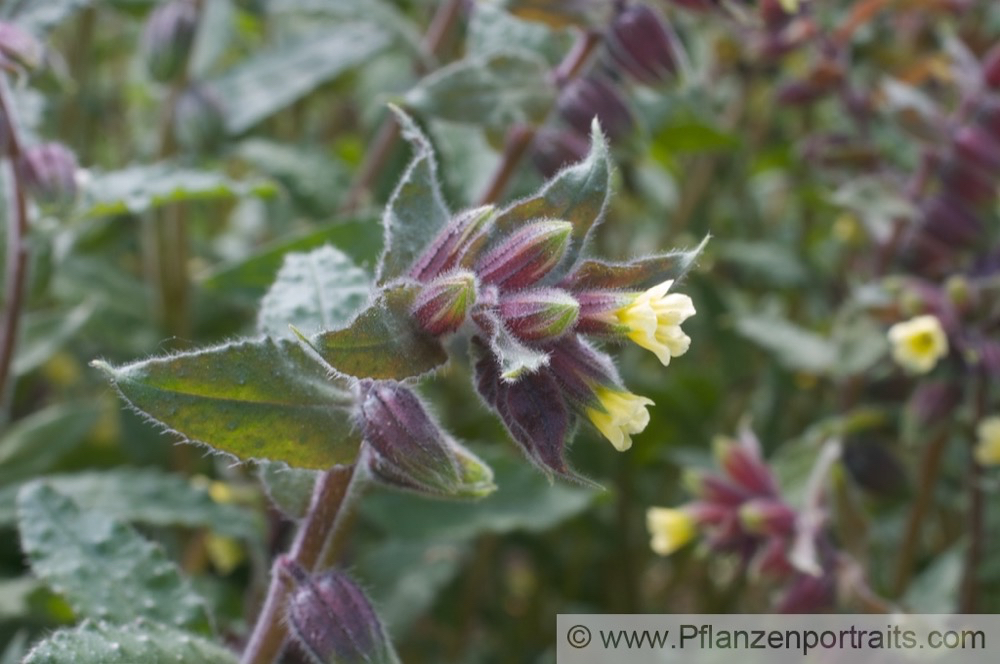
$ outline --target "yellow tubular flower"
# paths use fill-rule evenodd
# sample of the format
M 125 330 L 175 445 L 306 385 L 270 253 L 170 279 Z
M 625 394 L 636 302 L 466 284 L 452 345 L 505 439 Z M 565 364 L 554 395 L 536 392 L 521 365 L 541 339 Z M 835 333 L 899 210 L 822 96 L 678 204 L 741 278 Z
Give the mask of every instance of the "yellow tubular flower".
M 888 338 L 892 346 L 893 359 L 901 366 L 913 373 L 927 373 L 935 367 L 939 359 L 947 355 L 949 349 L 947 337 L 937 317 L 930 315 L 922 315 L 907 321 L 895 324 L 888 330 Z
M 654 404 L 651 400 L 626 391 L 603 387 L 599 387 L 596 391 L 599 407 L 587 408 L 586 415 L 594 425 L 612 444 L 619 451 L 624 451 L 630 448 L 632 444 L 631 435 L 642 432 L 650 421 L 646 406 Z
M 627 336 L 638 345 L 654 353 L 665 367 L 669 364 L 671 357 L 680 356 L 688 350 L 691 340 L 680 328 L 680 324 L 696 312 L 690 297 L 678 293 L 666 294 L 674 281 L 668 280 L 640 294 L 629 304 L 617 311 L 617 315 L 620 322 L 628 328 Z
M 663 556 L 667 556 L 681 548 L 693 539 L 697 532 L 695 522 L 691 515 L 681 509 L 652 507 L 648 509 L 646 514 L 647 528 L 651 536 L 651 547 L 654 552 Z
M 991 416 L 980 421 L 977 427 L 978 442 L 975 451 L 976 462 L 982 465 L 1000 465 L 1000 416 Z

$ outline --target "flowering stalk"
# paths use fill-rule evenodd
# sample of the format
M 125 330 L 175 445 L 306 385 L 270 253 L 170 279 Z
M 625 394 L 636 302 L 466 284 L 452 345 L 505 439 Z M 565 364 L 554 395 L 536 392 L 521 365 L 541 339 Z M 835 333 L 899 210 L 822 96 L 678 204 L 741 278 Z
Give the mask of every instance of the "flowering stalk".
M 16 165 L 21 156 L 22 150 L 16 122 L 11 115 L 12 109 L 6 77 L 0 73 L 0 132 L 6 139 L 7 155 L 10 172 L 11 190 L 8 194 L 10 209 L 7 214 L 6 265 L 4 284 L 4 308 L 0 328 L 0 423 L 6 420 L 10 396 L 11 378 L 10 374 L 16 345 L 25 292 L 28 260 L 28 223 L 25 187 L 21 170 Z

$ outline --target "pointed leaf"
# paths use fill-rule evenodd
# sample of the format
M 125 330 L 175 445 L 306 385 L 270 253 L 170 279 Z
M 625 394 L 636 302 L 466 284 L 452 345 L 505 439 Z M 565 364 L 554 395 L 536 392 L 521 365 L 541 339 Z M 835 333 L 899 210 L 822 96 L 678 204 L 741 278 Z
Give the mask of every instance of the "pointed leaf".
M 384 30 L 369 23 L 351 22 L 329 27 L 306 39 L 291 39 L 277 47 L 259 54 L 243 62 L 212 84 L 222 99 L 226 100 L 226 125 L 230 134 L 239 134 L 309 94 L 319 86 L 351 68 L 367 61 L 391 42 L 390 37 Z
M 546 183 L 538 193 L 515 203 L 500 213 L 495 222 L 496 232 L 508 233 L 527 222 L 539 219 L 558 219 L 573 223 L 572 242 L 563 263 L 564 268 L 572 266 L 580 255 L 590 231 L 602 220 L 610 194 L 611 165 L 606 139 L 595 121 L 592 131 L 590 152 L 584 160 L 563 170 Z
M 48 471 L 61 457 L 80 444 L 97 422 L 99 411 L 95 403 L 63 403 L 43 409 L 15 422 L 0 440 L 0 486 L 17 482 Z
M 139 621 L 129 625 L 112 625 L 107 623 L 86 621 L 75 629 L 58 631 L 34 648 L 25 660 L 24 664 L 65 664 L 70 661 L 76 664 L 158 664 L 237 664 L 236 656 L 224 648 L 202 638 L 161 624 Z
M 194 528 L 209 528 L 221 534 L 251 540 L 260 536 L 263 529 L 262 520 L 255 511 L 232 504 L 215 502 L 205 487 L 197 486 L 185 477 L 155 469 L 120 468 L 101 472 L 88 472 L 45 476 L 45 483 L 61 494 L 70 498 L 83 510 L 101 512 L 119 521 L 155 526 L 178 526 Z M 0 497 L 0 526 L 8 525 L 8 516 L 13 507 L 8 508 L 5 491 Z
M 346 255 L 330 246 L 325 246 L 307 253 L 288 253 L 275 281 L 262 301 L 258 321 L 258 329 L 261 333 L 276 337 L 289 335 L 289 324 L 310 334 L 316 332 L 338 328 L 348 322 L 368 298 L 371 285 L 368 274 L 352 262 Z
M 78 615 L 124 623 L 140 617 L 181 627 L 208 631 L 209 617 L 205 605 L 160 546 L 146 540 L 130 527 L 100 512 L 84 512 L 71 500 L 40 481 L 26 485 L 18 495 L 18 513 L 21 541 L 35 574 L 68 600 Z
M 395 114 L 403 135 L 411 144 L 414 152 L 412 160 L 403 175 L 387 205 L 383 218 L 385 237 L 385 250 L 378 271 L 379 283 L 384 283 L 405 273 L 423 249 L 449 221 L 451 215 L 443 198 L 438 179 L 436 162 L 431 143 L 409 116 L 396 107 L 390 107 Z
M 677 280 L 683 277 L 694 264 L 710 238 L 706 237 L 697 247 L 689 250 L 677 250 L 664 254 L 646 257 L 625 263 L 611 263 L 594 259 L 584 260 L 563 283 L 572 290 L 606 289 L 619 289 L 642 290 L 656 285 L 667 280 Z
M 317 335 L 307 342 L 335 370 L 346 375 L 361 378 L 401 380 L 423 374 L 442 366 L 447 360 L 447 354 L 438 340 L 422 331 L 410 311 L 419 287 L 412 285 L 403 285 L 386 289 L 374 304 L 366 309 L 346 328 Z
M 352 398 L 342 384 L 328 378 L 320 364 L 309 357 L 294 341 L 265 339 L 245 340 L 186 354 L 151 359 L 116 368 L 99 361 L 93 364 L 106 372 L 124 398 L 138 410 L 190 441 L 203 443 L 242 460 L 267 458 L 284 461 L 292 466 L 321 470 L 354 460 L 361 440 L 351 425 Z
M 462 123 L 469 123 L 490 128 L 503 129 L 516 124 L 538 124 L 546 117 L 555 102 L 555 87 L 549 79 L 549 65 L 538 56 L 508 51 L 501 53 L 491 53 L 486 56 L 466 58 L 442 68 L 425 78 L 405 96 L 407 105 L 420 112 L 440 119 Z

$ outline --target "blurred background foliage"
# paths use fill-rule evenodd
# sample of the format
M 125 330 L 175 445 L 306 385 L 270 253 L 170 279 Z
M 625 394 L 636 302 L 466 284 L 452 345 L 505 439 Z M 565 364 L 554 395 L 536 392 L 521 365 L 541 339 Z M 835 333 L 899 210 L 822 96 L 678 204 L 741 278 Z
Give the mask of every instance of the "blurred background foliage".
M 23 142 L 58 141 L 70 147 L 80 166 L 69 200 L 31 204 L 29 280 L 0 448 L 0 660 L 14 663 L 41 634 L 75 620 L 73 607 L 27 571 L 16 533 L 15 497 L 21 484 L 43 475 L 84 509 L 102 511 L 162 544 L 212 606 L 231 644 L 245 635 L 274 553 L 283 550 L 292 527 L 263 493 L 252 471 L 173 440 L 128 411 L 88 362 L 97 357 L 116 363 L 254 334 L 257 306 L 287 252 L 331 244 L 371 271 L 382 244 L 379 213 L 409 155 L 385 124 L 387 101 L 412 110 L 433 141 L 451 209 L 477 204 L 520 137 L 536 138 L 503 184 L 502 201 L 533 192 L 547 171 L 575 157 L 566 103 L 614 128 L 616 194 L 598 237 L 602 254 L 624 258 L 713 238 L 705 255 L 681 287 L 699 311 L 685 326 L 693 348 L 665 369 L 639 349 L 626 348 L 619 357 L 631 390 L 654 399 L 650 424 L 628 453 L 618 454 L 590 430 L 581 430 L 569 456 L 579 471 L 607 490 L 546 481 L 519 453 L 467 387 L 469 366 L 458 364 L 422 386 L 447 426 L 494 466 L 500 491 L 480 503 L 446 503 L 385 492 L 364 500 L 343 561 L 370 592 L 406 661 L 551 662 L 556 612 L 751 612 L 768 610 L 770 588 L 746 580 L 733 560 L 695 546 L 666 559 L 651 553 L 644 521 L 646 507 L 683 502 L 682 470 L 711 466 L 711 441 L 751 422 L 788 496 L 800 490 L 824 439 L 843 435 L 847 451 L 832 475 L 830 504 L 839 546 L 857 558 L 873 591 L 915 612 L 947 612 L 967 607 L 969 582 L 979 611 L 1000 611 L 1000 523 L 996 475 L 969 473 L 968 458 L 975 422 L 997 402 L 996 376 L 953 409 L 911 398 L 924 383 L 892 365 L 884 330 L 925 307 L 900 275 L 919 275 L 938 285 L 997 254 L 996 198 L 977 212 L 985 226 L 955 260 L 929 274 L 896 257 L 893 238 L 924 220 L 911 185 L 944 156 L 980 59 L 1000 38 L 1000 4 L 986 0 L 803 1 L 793 16 L 775 2 L 650 2 L 675 39 L 674 69 L 651 85 L 636 83 L 598 43 L 584 69 L 606 75 L 614 93 L 567 101 L 566 82 L 552 75 L 586 32 L 603 35 L 624 3 L 577 0 L 520 0 L 441 3 L 428 0 L 206 0 L 183 75 L 164 84 L 150 74 L 148 23 L 157 3 L 146 0 L 5 0 L 0 14 L 44 44 L 44 64 L 8 77 Z M 921 496 L 926 496 L 910 576 L 897 584 L 901 545 Z M 955 360 L 935 377 L 963 389 L 979 376 Z M 292 475 L 280 501 L 290 512 L 302 495 Z M 977 531 L 968 523 L 969 501 L 987 501 Z M 928 486 L 926 448 L 935 440 L 939 454 Z M 971 538 L 980 539 L 974 570 L 967 567 Z

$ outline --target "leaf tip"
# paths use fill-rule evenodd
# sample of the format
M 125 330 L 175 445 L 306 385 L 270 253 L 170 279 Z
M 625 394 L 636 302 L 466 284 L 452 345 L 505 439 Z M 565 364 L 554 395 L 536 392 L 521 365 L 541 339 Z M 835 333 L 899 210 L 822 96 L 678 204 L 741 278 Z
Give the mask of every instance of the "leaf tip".
M 101 371 L 110 378 L 113 378 L 115 374 L 113 367 L 102 359 L 94 359 L 89 362 L 89 366 Z

